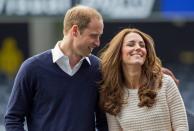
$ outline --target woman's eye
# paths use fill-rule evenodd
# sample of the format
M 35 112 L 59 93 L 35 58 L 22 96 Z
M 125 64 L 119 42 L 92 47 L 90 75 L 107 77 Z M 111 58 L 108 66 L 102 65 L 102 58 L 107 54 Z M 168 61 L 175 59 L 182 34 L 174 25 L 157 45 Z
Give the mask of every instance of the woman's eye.
M 144 47 L 146 46 L 142 44 L 141 46 L 140 44 L 140 47 Z
M 145 47 L 145 43 L 140 43 L 140 45 L 139 43 L 140 47 Z
M 134 46 L 134 42 L 130 42 L 126 44 L 128 45 L 126 46 L 130 46 L 130 47 Z

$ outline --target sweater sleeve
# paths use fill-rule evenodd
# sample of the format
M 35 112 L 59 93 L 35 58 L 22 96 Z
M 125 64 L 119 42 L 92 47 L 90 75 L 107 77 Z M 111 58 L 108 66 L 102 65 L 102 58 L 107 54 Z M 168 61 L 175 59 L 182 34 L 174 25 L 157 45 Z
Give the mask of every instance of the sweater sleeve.
M 91 63 L 94 64 L 95 62 L 94 70 L 96 71 L 95 74 L 95 76 L 96 74 L 98 79 L 96 83 L 97 95 L 97 99 L 95 111 L 96 119 L 96 125 L 97 131 L 108 131 L 107 119 L 104 111 L 100 108 L 99 101 L 99 96 L 100 98 L 99 94 L 100 96 L 99 91 L 100 87 L 99 82 L 101 79 L 102 78 L 99 67 L 99 58 L 98 58 L 95 56 L 91 55 L 94 57 L 95 57 L 95 59 L 89 59 L 93 61 L 94 60 L 96 61 Z
M 181 95 L 178 89 L 178 88 L 173 80 L 170 76 L 167 76 L 167 98 L 170 114 L 171 119 L 172 127 L 174 131 L 186 131 L 190 130 L 188 128 L 188 123 L 187 119 L 186 112 L 183 100 L 182 99 Z
M 29 111 L 31 102 L 32 101 L 33 93 L 32 89 L 31 88 L 31 84 L 34 82 L 31 82 L 31 75 L 30 70 L 32 70 L 26 62 L 24 62 L 21 67 L 16 76 L 11 94 L 9 99 L 7 108 L 5 116 L 5 125 L 6 131 L 24 131 L 24 123 L 25 117 Z
M 99 108 L 98 108 L 96 112 L 96 127 L 98 130 L 99 131 L 108 131 L 107 121 L 105 113 Z
M 106 113 L 108 123 L 108 127 L 109 131 L 122 131 L 122 129 L 120 125 L 118 120 L 117 120 L 116 116 L 114 116 L 108 113 Z

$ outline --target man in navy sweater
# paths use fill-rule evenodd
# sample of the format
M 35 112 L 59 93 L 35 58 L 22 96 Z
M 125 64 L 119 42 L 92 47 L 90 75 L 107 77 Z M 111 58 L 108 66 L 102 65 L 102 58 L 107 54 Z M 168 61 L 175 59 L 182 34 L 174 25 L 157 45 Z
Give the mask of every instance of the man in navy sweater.
M 98 93 L 99 87 L 97 83 L 100 79 L 99 64 L 99 59 L 91 54 L 92 50 L 100 45 L 100 37 L 103 32 L 103 19 L 99 12 L 92 8 L 84 6 L 77 6 L 68 10 L 65 16 L 63 32 L 64 36 L 62 40 L 58 41 L 54 49 L 43 52 L 26 60 L 22 65 L 16 77 L 11 95 L 8 104 L 7 110 L 5 116 L 5 123 L 6 131 L 24 131 L 24 122 L 26 117 L 28 131 L 93 131 L 97 128 L 100 131 L 107 131 L 107 125 L 105 116 L 100 110 L 98 106 Z

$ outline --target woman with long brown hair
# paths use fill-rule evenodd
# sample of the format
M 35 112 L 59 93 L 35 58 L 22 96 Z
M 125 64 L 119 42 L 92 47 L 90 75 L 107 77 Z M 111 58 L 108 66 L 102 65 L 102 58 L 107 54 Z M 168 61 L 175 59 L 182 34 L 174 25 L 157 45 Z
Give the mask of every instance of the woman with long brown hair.
M 102 79 L 101 83 L 100 100 L 100 104 L 102 108 L 106 113 L 108 122 L 109 131 L 144 131 L 142 130 L 151 131 L 188 131 L 188 124 L 184 104 L 178 89 L 173 79 L 169 76 L 162 73 L 162 69 L 160 60 L 157 56 L 154 47 L 154 42 L 152 38 L 147 34 L 137 29 L 132 28 L 128 28 L 120 31 L 108 44 L 106 48 L 102 52 L 100 57 L 102 61 L 101 62 Z

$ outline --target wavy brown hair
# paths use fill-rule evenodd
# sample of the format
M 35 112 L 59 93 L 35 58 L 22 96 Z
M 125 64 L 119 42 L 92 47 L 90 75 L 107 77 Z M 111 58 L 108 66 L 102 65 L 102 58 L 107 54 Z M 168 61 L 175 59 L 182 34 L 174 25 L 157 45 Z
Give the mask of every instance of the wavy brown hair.
M 147 52 L 146 60 L 142 66 L 142 69 L 141 78 L 145 78 L 140 82 L 142 82 L 138 92 L 139 99 L 140 101 L 138 105 L 140 107 L 146 106 L 147 107 L 152 107 L 156 101 L 156 98 L 158 89 L 160 89 L 162 82 L 161 62 L 160 61 L 156 54 L 154 46 L 154 42 L 152 38 L 147 34 L 137 29 L 133 28 L 128 28 L 120 31 L 106 46 L 101 52 L 100 56 L 101 60 L 101 67 L 102 77 L 100 95 L 100 105 L 104 111 L 109 113 L 113 115 L 116 115 L 121 111 L 122 105 L 126 103 L 126 101 L 124 98 L 125 88 L 125 80 L 122 67 L 122 61 L 121 50 L 123 42 L 124 39 L 126 35 L 132 32 L 139 34 L 143 39 L 144 40 Z

